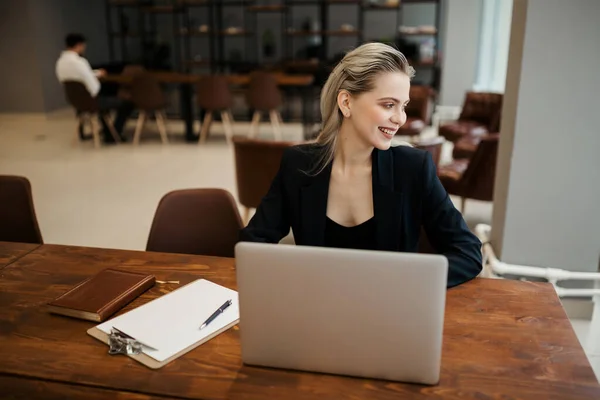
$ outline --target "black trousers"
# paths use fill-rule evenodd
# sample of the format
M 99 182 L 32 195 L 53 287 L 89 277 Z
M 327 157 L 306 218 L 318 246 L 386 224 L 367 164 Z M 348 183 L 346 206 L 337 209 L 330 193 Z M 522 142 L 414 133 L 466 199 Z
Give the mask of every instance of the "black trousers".
M 125 124 L 132 113 L 135 107 L 132 102 L 114 97 L 97 97 L 97 101 L 100 109 L 100 116 L 99 120 L 103 128 L 104 140 L 108 142 L 114 141 L 109 129 L 104 120 L 101 116 L 103 116 L 114 110 L 116 111 L 116 117 L 113 124 L 117 133 L 123 138 L 123 129 Z M 80 124 L 79 131 L 81 139 L 86 139 L 83 128 Z

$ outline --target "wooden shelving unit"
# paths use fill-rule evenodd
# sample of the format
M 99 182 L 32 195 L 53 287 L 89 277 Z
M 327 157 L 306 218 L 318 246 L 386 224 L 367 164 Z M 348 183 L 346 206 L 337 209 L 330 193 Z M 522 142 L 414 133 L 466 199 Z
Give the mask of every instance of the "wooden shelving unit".
M 211 35 L 211 32 L 209 31 L 204 32 L 198 31 L 193 31 L 191 32 L 180 32 L 176 34 L 179 36 L 194 36 L 207 37 Z
M 252 6 L 247 6 L 247 11 L 252 12 L 261 12 L 265 13 L 270 12 L 281 12 L 286 10 L 286 6 L 284 5 L 256 5 Z
M 116 38 L 123 37 L 138 38 L 142 36 L 143 34 L 138 33 L 140 32 L 129 32 L 125 33 L 119 32 L 112 32 L 110 35 L 113 37 L 118 37 Z
M 338 30 L 336 31 L 300 31 L 286 32 L 286 35 L 291 36 L 316 36 L 314 35 L 323 36 L 357 36 L 361 34 L 358 30 Z
M 156 14 L 164 13 L 166 14 L 179 13 L 183 11 L 183 8 L 172 5 L 166 5 L 164 6 L 147 6 L 142 8 L 142 11 L 146 13 L 158 13 Z
M 175 5 L 182 6 L 202 6 L 207 5 L 212 1 L 210 0 L 178 0 Z
M 136 7 L 146 2 L 139 0 L 109 0 L 107 5 L 116 6 L 132 6 Z
M 175 39 L 175 60 L 181 60 L 177 68 L 183 71 L 193 72 L 209 68 L 211 72 L 226 71 L 229 66 L 257 63 L 259 58 L 258 53 L 262 48 L 259 32 L 258 17 L 261 13 L 279 14 L 281 18 L 280 28 L 281 42 L 281 59 L 274 63 L 284 68 L 288 66 L 299 68 L 315 69 L 324 64 L 329 65 L 330 46 L 337 43 L 333 38 L 354 38 L 357 45 L 377 38 L 367 40 L 368 28 L 364 26 L 366 17 L 369 13 L 396 13 L 396 27 L 403 25 L 403 8 L 409 4 L 428 3 L 436 5 L 435 26 L 439 32 L 440 20 L 440 0 L 400 0 L 398 4 L 372 4 L 367 0 L 278 0 L 280 2 L 261 0 L 107 0 L 107 16 L 110 28 L 108 34 L 112 59 L 114 54 L 114 40 L 121 40 L 121 59 L 128 61 L 126 44 L 132 40 L 138 40 L 142 43 L 155 35 L 156 14 L 173 14 L 173 35 Z M 402 38 L 414 42 L 420 38 L 435 38 L 434 60 L 422 61 L 416 59 L 411 63 L 417 68 L 435 69 L 439 75 L 438 49 L 439 37 L 438 32 L 396 32 L 395 36 L 397 40 Z M 331 15 L 336 13 L 336 6 L 355 7 L 356 13 L 355 29 L 342 29 L 338 26 L 331 26 Z M 299 11 L 298 7 L 312 7 L 313 19 L 319 23 L 319 29 L 314 31 L 298 30 L 288 30 L 293 26 L 294 16 Z M 110 20 L 111 10 L 116 10 L 122 16 L 126 9 L 130 13 L 136 13 L 139 20 L 138 26 L 131 26 L 125 32 L 115 28 Z M 229 31 L 224 24 L 224 13 L 233 8 L 243 9 L 243 21 L 238 31 Z M 224 48 L 226 40 L 244 40 L 242 61 L 232 60 L 225 53 Z M 299 58 L 295 51 L 303 38 L 314 38 L 318 36 L 320 44 L 306 54 L 308 58 Z M 197 26 L 192 26 L 190 19 L 190 10 L 201 9 L 207 19 L 207 30 L 199 31 Z M 208 56 L 201 61 L 195 61 L 191 51 L 192 41 L 208 47 Z
M 400 7 L 398 5 L 378 4 L 369 4 L 364 6 L 363 6 L 365 10 L 396 10 Z
M 225 30 L 226 31 L 220 31 L 218 34 L 221 36 L 250 36 L 254 35 L 254 33 L 249 31 L 243 31 L 229 32 Z

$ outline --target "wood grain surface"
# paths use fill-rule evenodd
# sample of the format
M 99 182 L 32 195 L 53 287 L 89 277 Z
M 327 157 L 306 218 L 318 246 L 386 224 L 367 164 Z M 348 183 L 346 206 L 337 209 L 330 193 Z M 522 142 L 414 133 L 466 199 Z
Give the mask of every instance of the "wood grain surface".
M 88 400 L 114 399 L 117 400 L 147 400 L 164 399 L 164 397 L 112 390 L 108 389 L 99 389 L 87 386 L 83 386 L 72 384 L 54 382 L 18 377 L 0 376 L 0 398 L 20 400 L 47 399 L 65 400 L 66 399 L 79 399 L 84 398 Z
M 0 242 L 0 269 L 13 262 L 25 255 L 34 250 L 40 246 L 39 244 L 20 243 L 8 242 Z
M 204 278 L 236 290 L 234 261 L 230 259 L 196 256 L 45 245 L 3 269 L 0 289 L 0 376 L 17 377 L 53 381 L 53 390 L 62 390 L 60 384 L 75 383 L 79 386 L 92 386 L 96 390 L 112 390 L 159 396 L 211 399 L 443 399 L 600 399 L 600 387 L 551 284 L 500 280 L 477 279 L 448 291 L 445 322 L 441 380 L 438 386 L 429 386 L 246 366 L 241 363 L 238 327 L 231 329 L 159 370 L 151 370 L 125 356 L 109 356 L 107 346 L 87 335 L 86 331 L 94 323 L 48 314 L 43 305 L 82 280 L 104 268 L 115 267 L 153 274 L 160 280 L 180 280 L 180 284 L 157 285 L 128 306 L 124 312 L 198 278 Z M 15 393 L 30 393 L 31 385 L 10 384 Z M 64 398 L 80 398 L 76 389 L 66 385 Z

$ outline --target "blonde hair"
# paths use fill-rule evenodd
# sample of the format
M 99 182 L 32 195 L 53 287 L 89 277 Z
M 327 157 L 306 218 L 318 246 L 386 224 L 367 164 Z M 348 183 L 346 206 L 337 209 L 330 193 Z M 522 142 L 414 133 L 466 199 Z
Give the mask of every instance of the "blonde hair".
M 337 143 L 337 135 L 343 120 L 343 115 L 337 104 L 338 93 L 342 90 L 346 90 L 353 96 L 373 90 L 375 79 L 380 73 L 393 72 L 402 72 L 412 78 L 415 72 L 414 68 L 410 66 L 406 58 L 400 51 L 386 44 L 373 42 L 364 44 L 347 53 L 337 65 L 329 76 L 321 91 L 320 106 L 322 121 L 322 129 L 315 142 L 322 147 L 322 152 L 314 169 L 315 175 L 320 173 L 333 159 Z

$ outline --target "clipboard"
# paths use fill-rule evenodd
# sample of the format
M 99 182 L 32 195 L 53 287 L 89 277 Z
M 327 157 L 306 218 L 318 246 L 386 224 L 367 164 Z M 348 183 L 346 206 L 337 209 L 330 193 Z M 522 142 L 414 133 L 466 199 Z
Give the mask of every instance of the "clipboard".
M 120 329 L 128 324 L 137 326 L 159 321 L 164 317 L 160 312 L 168 312 L 168 317 L 180 323 L 160 323 L 163 336 L 174 337 L 181 342 L 176 345 L 182 348 L 166 357 L 164 355 L 158 359 L 151 356 L 152 351 L 146 350 L 138 354 L 127 354 L 131 358 L 152 369 L 158 369 L 238 324 L 239 320 L 239 307 L 237 292 L 203 279 L 199 279 L 145 304 L 135 309 L 89 329 L 87 334 L 109 345 L 109 335 L 105 331 L 107 326 L 114 326 Z M 215 326 L 205 334 L 199 332 L 199 328 L 205 317 L 209 315 L 217 308 L 213 304 L 219 304 L 226 297 L 232 297 L 233 304 L 230 315 L 224 314 L 213 322 Z M 202 299 L 192 313 L 183 315 L 177 315 L 170 309 L 186 304 L 186 312 L 194 300 Z M 157 348 L 161 349 L 161 339 L 154 337 L 149 343 L 148 338 L 127 332 L 132 336 Z M 178 332 L 169 331 L 173 325 L 180 328 L 184 325 L 187 330 L 193 325 L 198 332 L 184 332 L 183 336 L 177 337 Z M 195 341 L 195 336 L 203 336 Z M 204 297 L 203 289 L 207 293 Z

